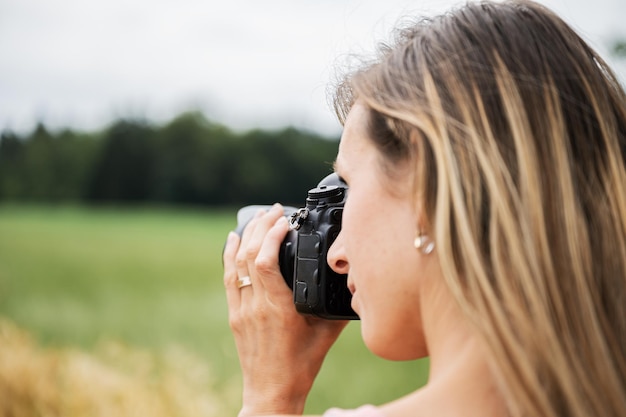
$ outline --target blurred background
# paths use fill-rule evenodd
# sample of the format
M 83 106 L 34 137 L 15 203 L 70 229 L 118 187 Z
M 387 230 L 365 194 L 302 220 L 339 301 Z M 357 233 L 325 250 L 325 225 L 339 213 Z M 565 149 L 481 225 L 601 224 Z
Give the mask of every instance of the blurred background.
M 331 1 L 173 0 L 0 0 L 0 416 L 124 415 L 203 416 L 233 415 L 238 411 L 241 380 L 233 341 L 229 331 L 222 282 L 221 253 L 225 236 L 235 225 L 236 208 L 246 204 L 302 204 L 307 191 L 331 170 L 341 132 L 327 99 L 329 86 L 353 61 L 354 56 L 370 56 L 379 41 L 385 41 L 392 28 L 410 16 L 434 15 L 460 3 L 452 1 L 348 0 Z M 353 322 L 333 348 L 309 399 L 306 412 L 319 413 L 331 406 L 348 407 L 387 401 L 414 389 L 427 381 L 428 361 L 389 363 L 372 356 L 361 343 L 358 322 Z M 578 31 L 612 65 L 623 84 L 626 79 L 626 3 L 622 0 L 543 0 Z

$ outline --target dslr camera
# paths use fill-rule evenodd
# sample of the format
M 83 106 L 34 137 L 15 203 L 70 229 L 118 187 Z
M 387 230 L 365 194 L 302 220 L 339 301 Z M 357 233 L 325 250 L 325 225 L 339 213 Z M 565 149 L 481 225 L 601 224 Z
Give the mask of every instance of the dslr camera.
M 347 286 L 347 275 L 334 272 L 327 263 L 327 254 L 330 247 L 340 232 L 343 208 L 348 188 L 346 184 L 334 173 L 324 178 L 316 187 L 308 191 L 305 208 L 285 207 L 285 215 L 288 219 L 290 229 L 280 246 L 279 261 L 280 270 L 287 284 L 292 290 L 295 307 L 298 312 L 328 319 L 359 319 L 351 307 L 351 294 Z M 246 225 L 259 209 L 269 209 L 271 206 L 254 205 L 241 208 L 238 212 L 236 233 L 241 235 Z

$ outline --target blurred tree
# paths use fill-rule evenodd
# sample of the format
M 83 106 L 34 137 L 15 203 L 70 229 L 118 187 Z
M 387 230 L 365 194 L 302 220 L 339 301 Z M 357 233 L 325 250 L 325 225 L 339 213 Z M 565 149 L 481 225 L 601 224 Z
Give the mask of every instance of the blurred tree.
M 337 151 L 337 142 L 324 139 L 318 136 L 291 128 L 287 128 L 277 132 L 254 130 L 243 137 L 239 146 L 233 174 L 233 184 L 239 195 L 238 204 L 270 204 L 277 201 L 294 205 L 302 205 L 306 197 L 306 193 L 331 171 L 331 165 Z
M 91 167 L 93 156 L 96 150 L 96 144 L 91 135 L 79 134 L 66 130 L 56 135 L 52 134 L 43 124 L 38 124 L 30 136 L 23 138 L 9 132 L 3 132 L 0 145 L 0 199 L 43 202 L 74 201 L 81 199 L 87 170 Z
M 101 141 L 97 140 L 94 134 L 77 133 L 68 129 L 60 132 L 55 139 L 55 161 L 52 167 L 55 181 L 55 200 L 76 201 L 84 198 L 85 190 L 88 184 L 89 176 L 92 171 L 95 159 L 98 154 Z
M 25 193 L 21 177 L 24 153 L 24 141 L 14 133 L 9 131 L 4 131 L 0 137 L 0 201 L 5 200 L 11 200 L 20 199 Z
M 155 175 L 156 146 L 154 129 L 146 123 L 138 121 L 129 121 L 121 120 L 110 127 L 104 136 L 101 150 L 95 161 L 93 168 L 87 183 L 86 197 L 88 201 L 97 202 L 142 202 L 150 199 Z
M 612 46 L 611 51 L 613 55 L 619 58 L 626 58 L 626 39 L 621 39 L 614 41 Z
M 23 189 L 26 193 L 25 198 L 43 201 L 51 201 L 55 198 L 54 185 L 55 180 L 54 178 L 55 152 L 53 140 L 52 136 L 43 123 L 39 123 L 31 135 L 28 141 L 28 145 L 24 154 L 22 178 L 23 182 Z
M 82 200 L 94 203 L 111 202 L 119 203 L 148 202 L 221 206 L 234 206 L 246 204 L 269 204 L 277 201 L 293 205 L 303 205 L 307 190 L 315 186 L 329 172 L 337 150 L 337 141 L 292 128 L 275 131 L 254 130 L 241 134 L 236 134 L 224 126 L 209 121 L 200 112 L 184 113 L 162 127 L 154 127 L 144 122 L 120 120 L 102 132 L 87 134 L 64 130 L 53 134 L 42 123 L 28 136 L 21 138 L 7 130 L 0 137 L 0 200 L 14 200 L 44 202 L 57 202 Z
M 222 196 L 222 182 L 226 173 L 228 150 L 226 144 L 232 140 L 233 135 L 229 130 L 219 125 L 211 124 L 201 113 L 194 112 L 183 114 L 175 119 L 160 131 L 160 145 L 158 154 L 154 195 L 157 200 L 179 203 L 206 204 L 220 204 L 225 202 Z

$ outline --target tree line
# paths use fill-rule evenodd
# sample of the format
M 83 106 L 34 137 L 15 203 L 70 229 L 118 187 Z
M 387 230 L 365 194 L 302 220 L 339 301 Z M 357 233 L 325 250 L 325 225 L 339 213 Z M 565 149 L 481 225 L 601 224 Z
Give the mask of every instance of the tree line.
M 269 204 L 277 201 L 294 205 L 303 205 L 307 191 L 332 170 L 332 164 L 337 152 L 338 140 L 291 128 L 274 131 L 259 130 L 237 133 L 222 125 L 211 122 L 198 112 L 183 113 L 170 122 L 159 126 L 140 120 L 118 120 L 102 131 L 85 133 L 67 129 L 53 133 L 41 123 L 30 134 L 21 136 L 5 130 L 0 137 L 0 202 L 115 204 L 175 204 L 213 206 L 236 206 L 248 204 Z

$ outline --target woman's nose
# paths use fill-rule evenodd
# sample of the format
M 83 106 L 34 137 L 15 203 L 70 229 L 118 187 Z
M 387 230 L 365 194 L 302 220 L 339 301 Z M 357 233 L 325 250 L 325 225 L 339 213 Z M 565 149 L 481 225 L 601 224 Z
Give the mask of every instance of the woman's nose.
M 349 269 L 349 264 L 345 252 L 343 242 L 342 234 L 341 231 L 329 249 L 327 256 L 327 262 L 331 269 L 335 272 L 339 274 L 347 274 Z

